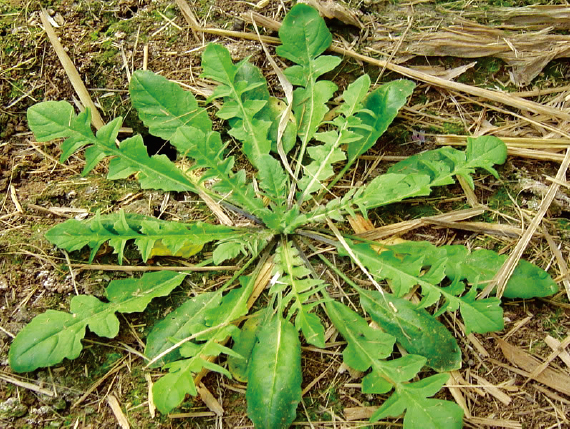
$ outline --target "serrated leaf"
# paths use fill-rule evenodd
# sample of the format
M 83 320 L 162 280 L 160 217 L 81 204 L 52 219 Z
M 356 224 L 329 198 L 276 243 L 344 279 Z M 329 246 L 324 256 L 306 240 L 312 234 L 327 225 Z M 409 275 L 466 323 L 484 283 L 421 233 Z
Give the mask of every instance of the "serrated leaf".
M 351 246 L 353 252 L 378 280 L 388 280 L 392 289 L 397 296 L 402 296 L 409 292 L 413 286 L 420 285 L 423 297 L 418 307 L 423 308 L 428 307 L 438 302 L 441 296 L 446 300 L 438 311 L 438 315 L 446 311 L 454 311 L 460 308 L 468 331 L 483 333 L 502 328 L 503 324 L 502 311 L 499 300 L 486 300 L 479 302 L 475 302 L 475 289 L 464 296 L 459 296 L 465 291 L 465 285 L 457 279 L 452 279 L 452 285 L 440 288 L 440 284 L 447 274 L 448 267 L 457 265 L 447 259 L 445 250 L 439 249 L 427 242 L 407 242 L 392 246 L 388 250 L 378 253 L 368 245 L 362 244 Z
M 138 279 L 113 280 L 107 288 L 105 293 L 110 302 L 105 303 L 92 296 L 77 296 L 72 299 L 70 307 L 71 313 L 50 310 L 36 317 L 18 333 L 10 348 L 9 357 L 11 368 L 17 372 L 33 371 L 38 368 L 55 365 L 65 358 L 72 359 L 78 357 L 82 349 L 81 339 L 84 338 L 86 326 L 99 335 L 113 338 L 118 332 L 119 322 L 115 315 L 116 312 L 126 313 L 143 311 L 153 298 L 167 295 L 184 280 L 185 275 L 166 271 L 146 274 Z
M 288 428 L 295 418 L 297 406 L 301 399 L 301 346 L 296 329 L 291 323 L 286 321 L 279 316 L 275 316 L 270 322 L 263 326 L 258 335 L 258 340 L 253 349 L 249 369 L 246 396 L 248 407 L 248 415 L 258 429 L 273 429 Z
M 163 155 L 149 157 L 145 147 L 140 136 L 132 137 L 123 141 L 118 149 L 115 143 L 115 139 L 122 120 L 118 118 L 100 129 L 95 137 L 90 128 L 90 114 L 88 109 L 76 116 L 70 104 L 65 101 L 39 103 L 30 108 L 28 114 L 31 128 L 41 141 L 45 139 L 66 138 L 62 146 L 62 153 L 61 162 L 68 158 L 71 154 L 83 147 L 88 146 L 85 152 L 86 164 L 82 174 L 86 174 L 101 160 L 107 157 L 113 157 L 109 169 L 109 179 L 125 178 L 134 173 L 139 173 L 139 179 L 143 188 L 161 189 L 167 191 L 192 191 L 197 192 L 197 188 L 188 177 Z
M 187 224 L 177 222 L 165 221 L 141 215 L 127 214 L 121 212 L 102 216 L 98 215 L 91 219 L 83 221 L 71 219 L 50 229 L 46 234 L 46 238 L 53 244 L 68 251 L 77 251 L 88 245 L 91 249 L 90 262 L 91 262 L 100 246 L 107 241 L 114 247 L 121 264 L 123 249 L 128 240 L 133 240 L 145 262 L 151 256 L 158 242 L 160 247 L 164 247 L 174 256 L 186 246 L 201 246 L 211 241 L 227 238 L 235 238 L 240 235 L 239 230 L 229 227 L 198 222 Z M 124 225 L 122 229 L 118 229 L 120 225 Z
M 385 132 L 387 128 L 395 118 L 398 112 L 405 104 L 408 98 L 412 93 L 415 87 L 413 82 L 405 80 L 399 80 L 386 83 L 370 93 L 363 102 L 363 108 L 367 110 L 356 114 L 363 124 L 370 128 L 356 130 L 363 138 L 347 146 L 348 165 L 352 165 L 355 160 L 373 146 L 381 135 Z
M 297 124 L 297 132 L 302 141 L 307 143 L 313 138 L 319 127 L 324 117 L 329 110 L 326 104 L 331 98 L 338 87 L 333 83 L 329 81 L 308 82 L 306 88 L 298 88 L 294 90 L 293 111 Z
M 405 300 L 386 293 L 386 300 L 379 292 L 373 291 L 360 290 L 361 304 L 371 317 L 383 330 L 397 338 L 398 341 L 409 353 L 427 357 L 426 365 L 438 371 L 449 371 L 459 369 L 461 365 L 461 351 L 455 339 L 445 327 L 422 308 L 418 308 Z
M 206 109 L 199 107 L 194 95 L 190 92 L 184 90 L 177 84 L 165 78 L 150 71 L 138 70 L 133 73 L 129 86 L 129 91 L 133 105 L 138 112 L 139 117 L 149 129 L 150 133 L 169 141 L 177 129 L 182 126 L 192 126 L 201 130 L 205 133 L 212 129 L 212 125 L 207 113 Z
M 216 115 L 224 120 L 232 119 L 230 134 L 243 143 L 243 151 L 255 167 L 260 164 L 259 157 L 270 152 L 271 142 L 268 138 L 268 134 L 271 123 L 255 117 L 266 105 L 268 101 L 268 93 L 258 91 L 254 92 L 263 99 L 253 99 L 252 96 L 244 98 L 244 94 L 267 84 L 263 78 L 256 82 L 248 82 L 237 79 L 239 69 L 243 67 L 245 60 L 234 66 L 229 51 L 221 45 L 209 44 L 204 51 L 202 58 L 203 74 L 200 76 L 210 78 L 224 85 L 214 95 L 219 96 L 223 94 L 225 103 Z
M 315 304 L 306 304 L 307 300 L 325 287 L 326 285 L 321 279 L 314 279 L 310 277 L 311 272 L 305 267 L 304 263 L 299 254 L 298 250 L 294 248 L 292 242 L 285 242 L 276 250 L 274 278 L 277 280 L 271 286 L 270 294 L 275 294 L 283 291 L 288 286 L 292 289 L 284 295 L 281 305 L 283 309 L 292 301 L 294 301 L 289 310 L 289 318 L 296 313 L 296 319 L 295 324 L 297 328 L 301 330 L 307 342 L 318 347 L 324 347 L 325 343 L 324 338 L 324 328 L 318 317 L 309 313 Z
M 472 175 L 476 168 L 483 168 L 497 177 L 497 173 L 493 166 L 495 164 L 502 164 L 506 159 L 506 145 L 499 139 L 492 136 L 484 136 L 474 139 L 468 139 L 468 147 L 466 153 L 450 147 L 446 147 L 417 154 L 397 163 L 388 170 L 389 173 L 412 174 L 429 174 L 432 180 L 431 186 L 439 186 L 453 183 L 453 176 L 459 175 L 465 178 L 473 188 Z
M 270 213 L 263 205 L 262 200 L 256 197 L 253 187 L 246 179 L 245 170 L 240 170 L 236 175 L 232 172 L 234 157 L 223 157 L 223 146 L 218 133 L 210 133 L 206 136 L 202 131 L 192 127 L 180 127 L 172 138 L 173 142 L 192 158 L 196 161 L 192 169 L 200 168 L 205 170 L 200 179 L 201 182 L 208 180 L 216 180 L 213 190 L 219 193 L 221 198 L 227 199 L 231 202 L 244 209 L 251 214 L 262 219 Z

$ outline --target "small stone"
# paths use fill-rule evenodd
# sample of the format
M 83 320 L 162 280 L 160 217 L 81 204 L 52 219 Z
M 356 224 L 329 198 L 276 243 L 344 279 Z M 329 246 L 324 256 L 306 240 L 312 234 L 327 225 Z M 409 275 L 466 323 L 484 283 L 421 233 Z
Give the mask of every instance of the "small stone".
M 28 409 L 25 405 L 21 404 L 17 398 L 10 398 L 0 404 L 0 419 L 11 419 L 21 417 L 27 413 Z

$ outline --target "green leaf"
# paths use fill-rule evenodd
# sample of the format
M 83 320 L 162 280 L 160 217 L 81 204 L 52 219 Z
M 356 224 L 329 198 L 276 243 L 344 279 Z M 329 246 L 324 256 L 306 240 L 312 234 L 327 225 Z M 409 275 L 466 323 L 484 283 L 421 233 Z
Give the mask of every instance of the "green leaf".
M 286 200 L 286 193 L 287 177 L 280 163 L 270 155 L 267 154 L 260 157 L 260 162 L 258 166 L 258 176 L 260 188 L 264 191 L 266 196 L 279 208 L 284 207 Z
M 304 4 L 296 4 L 289 12 L 284 19 L 279 31 L 279 36 L 283 44 L 276 48 L 277 54 L 294 62 L 309 67 L 314 61 L 314 59 L 324 52 L 330 45 L 332 41 L 332 36 L 325 23 L 317 11 L 313 8 Z M 325 72 L 333 69 L 331 68 Z
M 387 173 L 414 174 L 428 174 L 431 178 L 431 186 L 440 186 L 454 183 L 453 176 L 459 175 L 465 178 L 473 188 L 474 184 L 470 175 L 474 173 L 475 168 L 483 168 L 498 178 L 498 174 L 493 167 L 494 164 L 501 164 L 505 162 L 507 153 L 505 144 L 498 138 L 491 136 L 484 136 L 474 139 L 469 137 L 466 153 L 450 147 L 446 147 L 417 154 L 397 163 L 389 169 Z
M 364 137 L 348 145 L 347 150 L 348 159 L 347 164 L 349 166 L 361 155 L 371 148 L 385 131 L 395 118 L 398 112 L 405 104 L 408 98 L 412 93 L 415 87 L 413 82 L 405 80 L 399 80 L 387 83 L 379 87 L 368 95 L 364 101 L 363 106 L 366 110 L 358 113 L 357 117 L 361 119 L 363 125 L 367 125 L 369 128 L 361 128 L 355 131 Z M 344 170 L 348 170 L 347 166 Z
M 90 262 L 92 261 L 101 245 L 108 241 L 118 255 L 120 264 L 122 263 L 123 251 L 127 241 L 133 240 L 139 250 L 144 261 L 148 259 L 158 243 L 167 248 L 174 256 L 186 245 L 202 245 L 212 241 L 227 238 L 237 238 L 241 235 L 239 230 L 221 225 L 213 225 L 201 222 L 186 224 L 177 222 L 160 220 L 150 217 L 134 214 L 126 214 L 122 211 L 107 215 L 97 215 L 89 220 L 81 221 L 71 219 L 50 229 L 46 234 L 46 238 L 53 244 L 70 252 L 79 250 L 86 246 L 91 247 Z M 240 231 L 249 234 L 245 228 Z
M 150 71 L 138 70 L 133 74 L 129 86 L 129 91 L 133 105 L 137 109 L 139 117 L 149 129 L 150 133 L 169 141 L 180 126 L 192 126 L 206 133 L 211 130 L 212 124 L 207 113 L 206 109 L 199 107 L 194 95 L 190 92 L 184 90 L 177 84 L 165 78 Z
M 12 343 L 9 353 L 10 367 L 17 372 L 25 372 L 60 363 L 64 358 L 73 359 L 79 356 L 82 349 L 81 339 L 84 337 L 87 326 L 96 334 L 110 338 L 117 335 L 120 323 L 115 315 L 116 312 L 127 313 L 143 311 L 153 298 L 167 295 L 184 280 L 185 275 L 167 271 L 146 274 L 138 279 L 113 280 L 107 288 L 105 293 L 110 303 L 105 303 L 92 296 L 77 296 L 71 299 L 70 313 L 50 310 L 36 317 L 20 331 Z
M 298 88 L 294 90 L 293 107 L 293 111 L 297 124 L 297 132 L 302 141 L 306 145 L 314 136 L 322 122 L 323 118 L 329 110 L 326 104 L 332 97 L 334 93 L 338 88 L 335 84 L 329 81 L 320 81 L 318 82 L 309 82 L 305 88 Z
M 146 340 L 145 355 L 151 359 L 154 358 L 169 348 L 175 343 L 199 331 L 205 323 L 206 313 L 209 309 L 217 307 L 220 303 L 222 298 L 221 294 L 216 292 L 207 292 L 188 300 L 156 324 L 154 326 Z M 181 358 L 178 348 L 166 355 L 155 363 L 153 367 L 161 366 L 167 363 Z
M 371 328 L 361 316 L 346 306 L 336 301 L 331 300 L 326 303 L 327 312 L 332 322 L 348 343 L 343 353 L 344 362 L 352 368 L 363 372 L 372 367 L 374 373 L 378 375 L 373 383 L 371 376 L 363 385 L 363 392 L 368 393 L 385 393 L 392 389 L 392 384 L 386 382 L 382 360 L 391 355 L 395 341 L 395 337 L 380 330 Z
M 298 251 L 291 242 L 284 242 L 276 251 L 274 276 L 275 282 L 271 285 L 270 294 L 275 294 L 283 291 L 288 285 L 291 289 L 282 300 L 281 306 L 283 310 L 292 300 L 294 302 L 289 309 L 288 318 L 296 313 L 295 326 L 301 330 L 307 342 L 321 348 L 325 346 L 324 333 L 324 327 L 317 316 L 308 312 L 319 302 L 307 303 L 308 299 L 327 286 L 322 280 L 311 278 L 311 272 L 305 265 Z
M 241 253 L 246 253 L 244 243 L 239 240 L 232 240 L 223 242 L 217 245 L 213 253 L 213 257 L 214 263 L 218 265 L 227 260 L 232 259 L 236 257 Z
M 450 266 L 456 266 L 456 262 L 451 262 L 446 256 L 445 250 L 439 249 L 427 242 L 407 242 L 392 246 L 388 250 L 378 253 L 367 244 L 354 245 L 351 247 L 356 256 L 371 272 L 379 280 L 389 280 L 391 288 L 397 296 L 402 296 L 409 292 L 416 285 L 420 285 L 423 298 L 418 307 L 425 308 L 437 303 L 442 296 L 445 300 L 437 314 L 438 315 L 446 311 L 454 311 L 460 308 L 468 333 L 472 331 L 483 333 L 502 329 L 504 323 L 499 299 L 487 299 L 475 302 L 475 288 L 465 295 L 460 296 L 465 290 L 465 284 L 457 278 L 453 278 L 450 286 L 440 288 L 439 284 L 443 281 Z
M 367 74 L 359 78 L 349 85 L 342 96 L 345 101 L 338 110 L 339 115 L 332 122 L 338 129 L 315 134 L 316 139 L 323 142 L 323 145 L 311 147 L 307 150 L 313 161 L 304 168 L 304 176 L 299 182 L 299 188 L 304 191 L 299 200 L 304 201 L 306 195 L 325 188 L 324 181 L 334 175 L 333 164 L 345 160 L 346 156 L 341 146 L 346 144 L 350 145 L 363 139 L 361 135 L 356 132 L 364 126 L 360 118 L 354 115 L 362 110 L 362 101 L 366 95 L 370 84 L 370 79 Z
M 383 330 L 397 338 L 398 341 L 409 353 L 427 357 L 426 365 L 438 371 L 449 371 L 459 369 L 461 365 L 461 351 L 455 339 L 443 324 L 439 322 L 423 309 L 417 307 L 405 300 L 386 293 L 384 298 L 379 292 L 373 291 L 360 290 L 361 304 L 371 317 Z
M 458 405 L 452 402 L 429 398 L 441 389 L 449 377 L 447 374 L 438 374 L 413 383 L 399 385 L 397 390 L 372 416 L 370 421 L 374 422 L 389 416 L 396 417 L 407 411 L 404 418 L 404 429 L 426 428 L 435 429 L 459 428 L 463 427 L 462 421 L 463 411 Z
M 320 76 L 327 72 L 332 70 L 340 63 L 341 59 L 333 56 L 320 56 L 331 44 L 332 37 L 324 21 L 316 10 L 304 4 L 297 4 L 292 8 L 283 21 L 278 34 L 283 44 L 276 48 L 277 54 L 297 64 L 284 70 L 285 75 L 292 85 L 299 86 L 294 91 L 292 108 L 297 124 L 298 134 L 301 138 L 302 142 L 298 157 L 299 163 L 294 175 L 297 177 L 307 145 L 317 131 L 329 109 L 326 104 L 337 89 L 336 85 L 329 81 L 316 81 Z
M 224 106 L 218 111 L 217 116 L 223 119 L 232 119 L 230 134 L 243 143 L 243 151 L 247 156 L 252 164 L 256 166 L 260 164 L 259 156 L 270 153 L 271 142 L 267 136 L 272 123 L 255 117 L 268 103 L 268 91 L 257 91 L 247 97 L 243 97 L 248 92 L 267 85 L 262 76 L 251 73 L 248 76 L 258 76 L 258 81 L 252 82 L 237 79 L 239 70 L 246 64 L 245 60 L 234 66 L 229 51 L 221 45 L 209 44 L 204 51 L 202 61 L 203 72 L 201 76 L 212 79 L 222 84 L 214 93 L 214 97 L 224 96 Z M 259 99 L 253 98 L 254 94 L 263 98 Z
M 160 189 L 166 191 L 192 191 L 197 192 L 195 186 L 189 178 L 165 155 L 156 155 L 149 157 L 141 136 L 139 135 L 123 140 L 119 149 L 120 155 L 113 158 L 109 165 L 108 179 L 113 180 L 124 179 L 135 173 L 139 173 L 137 177 L 140 183 L 142 189 Z
M 451 280 L 458 279 L 466 279 L 469 283 L 477 285 L 481 289 L 494 277 L 507 258 L 507 255 L 499 255 L 495 252 L 484 249 L 478 249 L 471 253 L 462 246 L 443 246 L 450 259 L 448 276 Z M 546 297 L 554 294 L 559 290 L 558 286 L 546 271 L 526 261 L 521 258 L 507 284 L 503 295 L 507 298 L 517 298 L 528 299 L 536 297 Z
M 263 205 L 262 200 L 256 197 L 253 187 L 246 179 L 245 171 L 241 170 L 235 175 L 232 171 L 234 160 L 234 156 L 223 158 L 223 146 L 219 133 L 210 133 L 206 135 L 201 131 L 192 127 L 180 127 L 172 138 L 172 142 L 190 157 L 194 159 L 195 163 L 192 168 L 205 170 L 200 178 L 201 183 L 209 179 L 216 182 L 212 189 L 220 194 L 220 199 L 224 198 L 253 215 L 263 219 L 270 212 Z
M 483 333 L 501 331 L 504 327 L 503 311 L 500 306 L 501 302 L 499 298 L 489 298 L 476 300 L 477 287 L 473 287 L 467 294 L 462 297 L 459 303 L 461 315 L 465 323 L 465 332 L 468 336 L 471 332 Z
M 247 302 L 253 289 L 255 278 L 243 276 L 240 279 L 242 286 L 225 295 L 219 305 L 213 306 L 208 305 L 204 310 L 204 323 L 184 327 L 191 331 L 193 336 L 202 332 L 205 334 L 197 336 L 195 341 L 185 343 L 180 350 L 180 354 L 187 358 L 164 365 L 170 372 L 153 384 L 153 395 L 156 407 L 161 413 L 166 414 L 179 405 L 184 399 L 187 393 L 196 396 L 197 392 L 193 376 L 204 368 L 230 376 L 229 372 L 223 368 L 206 360 L 201 356 L 216 356 L 222 353 L 237 355 L 234 351 L 217 344 L 231 335 L 236 335 L 238 328 L 230 323 L 248 312 Z
M 270 322 L 263 326 L 258 335 L 258 341 L 254 347 L 249 365 L 248 382 L 246 396 L 248 407 L 248 415 L 258 429 L 273 429 L 288 428 L 295 418 L 297 406 L 301 399 L 301 346 L 296 329 L 292 324 L 286 321 L 279 316 L 274 316 Z
M 45 141 L 57 138 L 67 138 L 62 145 L 62 155 L 60 161 L 64 162 L 70 155 L 84 146 L 89 146 L 85 152 L 86 164 L 82 174 L 87 174 L 98 162 L 107 157 L 113 157 L 109 169 L 109 179 L 125 178 L 134 173 L 138 172 L 141 185 L 144 189 L 161 189 L 165 191 L 198 191 L 191 179 L 180 170 L 165 155 L 157 155 L 149 157 L 141 137 L 137 136 L 124 140 L 118 149 L 115 143 L 116 136 L 121 125 L 121 118 L 118 118 L 101 128 L 95 137 L 90 128 L 90 116 L 89 109 L 75 116 L 72 106 L 66 102 L 53 102 L 49 101 L 32 106 L 28 111 L 28 119 L 32 130 L 39 141 Z
M 245 384 L 248 380 L 248 370 L 252 352 L 257 340 L 257 333 L 263 321 L 264 317 L 263 311 L 261 311 L 248 318 L 243 325 L 240 332 L 234 339 L 233 351 L 240 355 L 240 357 L 232 356 L 228 356 L 228 368 L 234 379 Z
M 424 426 L 418 418 L 421 414 L 429 427 L 446 427 L 444 426 L 429 426 L 433 422 L 444 422 L 452 427 L 461 423 L 462 410 L 455 404 L 437 400 L 426 399 L 438 392 L 448 378 L 448 374 L 441 374 L 427 378 L 415 383 L 404 383 L 417 375 L 426 362 L 426 357 L 411 354 L 395 360 L 387 361 L 383 359 L 391 354 L 394 343 L 394 337 L 381 331 L 372 329 L 362 317 L 342 304 L 335 301 L 328 301 L 327 310 L 332 322 L 349 344 L 343 353 L 344 363 L 361 371 L 372 370 L 362 381 L 362 393 L 385 394 L 394 387 L 396 392 L 372 415 L 371 422 L 387 416 L 398 416 L 408 410 L 404 420 L 404 427 L 411 429 Z M 443 415 L 438 415 L 438 408 L 443 409 Z

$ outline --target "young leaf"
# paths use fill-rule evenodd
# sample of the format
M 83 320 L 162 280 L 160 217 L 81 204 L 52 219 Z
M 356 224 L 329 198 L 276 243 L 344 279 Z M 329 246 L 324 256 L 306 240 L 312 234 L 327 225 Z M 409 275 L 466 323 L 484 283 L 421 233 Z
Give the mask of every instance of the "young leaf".
M 288 428 L 295 418 L 297 406 L 301 399 L 301 346 L 296 329 L 293 325 L 277 315 L 270 322 L 263 326 L 258 335 L 258 340 L 253 349 L 249 367 L 246 397 L 248 405 L 248 415 L 258 429 L 283 429 Z
M 412 93 L 415 87 L 413 82 L 405 80 L 399 80 L 387 83 L 379 87 L 370 93 L 363 102 L 364 111 L 357 113 L 357 116 L 367 128 L 361 128 L 355 131 L 364 137 L 348 145 L 347 150 L 348 159 L 346 164 L 349 166 L 361 155 L 371 148 L 385 131 L 395 118 L 398 112 L 405 104 L 408 98 Z M 345 170 L 349 169 L 345 166 Z
M 82 295 L 71 298 L 70 313 L 50 310 L 36 317 L 18 333 L 10 348 L 9 357 L 11 368 L 17 372 L 33 371 L 38 368 L 55 365 L 65 358 L 72 359 L 78 357 L 82 349 L 81 339 L 84 338 L 86 326 L 98 335 L 111 338 L 117 335 L 119 328 L 119 321 L 115 315 L 116 312 L 127 313 L 143 311 L 153 298 L 167 295 L 184 280 L 185 274 L 165 271 L 164 272 L 148 273 L 137 279 L 113 280 L 107 288 L 106 293 L 109 302 L 105 303 L 94 297 Z
M 317 140 L 324 142 L 323 145 L 311 147 L 307 150 L 313 161 L 305 167 L 305 175 L 299 182 L 299 188 L 304 191 L 299 200 L 303 201 L 305 196 L 324 187 L 323 182 L 334 175 L 332 165 L 337 162 L 346 159 L 345 153 L 341 149 L 341 145 L 352 144 L 362 139 L 361 135 L 355 132 L 363 127 L 367 128 L 355 114 L 363 109 L 361 102 L 366 95 L 370 84 L 370 79 L 368 75 L 363 75 L 348 86 L 342 96 L 345 102 L 337 111 L 339 115 L 331 122 L 336 126 L 337 130 L 318 133 L 315 136 Z
M 212 124 L 207 113 L 206 109 L 199 107 L 194 95 L 190 92 L 184 90 L 177 84 L 165 78 L 150 71 L 138 70 L 133 73 L 129 86 L 129 91 L 133 105 L 138 112 L 139 117 L 149 129 L 150 133 L 169 141 L 180 126 L 192 126 L 206 133 L 211 130 Z
M 260 188 L 264 191 L 266 196 L 272 201 L 276 210 L 284 208 L 286 201 L 286 192 L 287 178 L 280 163 L 270 155 L 266 154 L 259 158 L 260 162 L 258 166 L 258 176 Z
M 341 61 L 339 57 L 320 55 L 331 45 L 332 37 L 324 21 L 316 10 L 301 3 L 294 6 L 284 19 L 279 31 L 279 36 L 282 42 L 276 49 L 277 54 L 297 64 L 284 70 L 284 74 L 293 85 L 298 86 L 293 95 L 293 110 L 297 123 L 298 133 L 301 138 L 302 143 L 298 159 L 303 159 L 308 142 L 313 138 L 325 115 L 329 110 L 326 104 L 338 87 L 330 81 L 316 81 L 319 77 L 325 73 L 334 69 Z M 299 161 L 295 173 L 297 177 L 301 165 Z
M 285 242 L 277 249 L 275 261 L 275 275 L 277 280 L 272 286 L 269 294 L 274 294 L 284 290 L 285 287 L 290 286 L 291 290 L 282 300 L 282 307 L 285 308 L 293 299 L 293 303 L 290 308 L 288 318 L 296 313 L 296 317 L 295 322 L 296 328 L 301 330 L 307 342 L 321 348 L 325 346 L 324 335 L 324 327 L 317 316 L 308 312 L 319 303 L 305 304 L 308 299 L 326 286 L 322 280 L 310 278 L 311 271 L 305 265 L 299 254 L 298 250 L 294 248 L 292 242 Z

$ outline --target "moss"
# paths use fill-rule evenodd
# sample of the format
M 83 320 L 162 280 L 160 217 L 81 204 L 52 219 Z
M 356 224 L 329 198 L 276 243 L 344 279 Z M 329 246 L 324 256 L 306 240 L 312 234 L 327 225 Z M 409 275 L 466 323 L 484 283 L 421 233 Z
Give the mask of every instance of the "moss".
M 455 134 L 462 135 L 466 133 L 465 127 L 464 124 L 455 122 L 445 122 L 443 125 L 443 133 L 446 134 Z

